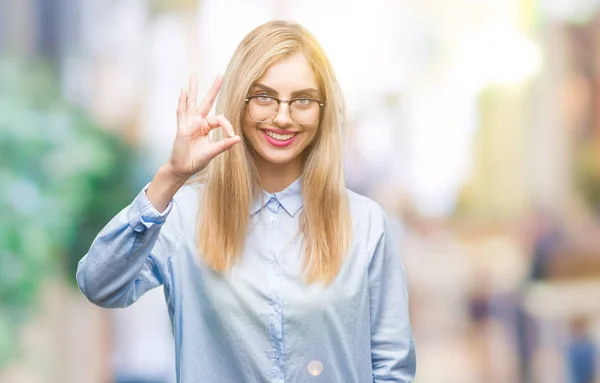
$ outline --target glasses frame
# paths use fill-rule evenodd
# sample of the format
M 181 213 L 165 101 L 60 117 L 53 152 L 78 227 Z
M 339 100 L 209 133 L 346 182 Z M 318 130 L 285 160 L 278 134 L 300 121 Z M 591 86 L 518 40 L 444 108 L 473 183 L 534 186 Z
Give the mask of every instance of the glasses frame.
M 291 107 L 288 111 L 291 120 L 300 125 L 308 125 L 312 124 L 321 118 L 322 114 L 322 109 L 325 107 L 326 103 L 325 101 L 308 97 L 300 97 L 287 100 L 278 98 L 273 96 L 263 94 L 251 95 L 245 98 L 245 103 L 247 107 L 251 100 L 259 97 L 272 99 L 277 102 L 277 108 L 273 117 L 270 121 L 272 122 L 277 116 L 281 103 L 286 103 L 289 107 L 292 102 L 299 100 L 308 100 L 317 102 L 319 106 L 319 114 L 315 120 L 311 122 L 307 122 L 301 123 L 296 121 L 293 117 Z M 249 112 L 248 114 L 253 121 L 260 123 L 268 122 L 270 120 L 259 121 L 255 120 Z

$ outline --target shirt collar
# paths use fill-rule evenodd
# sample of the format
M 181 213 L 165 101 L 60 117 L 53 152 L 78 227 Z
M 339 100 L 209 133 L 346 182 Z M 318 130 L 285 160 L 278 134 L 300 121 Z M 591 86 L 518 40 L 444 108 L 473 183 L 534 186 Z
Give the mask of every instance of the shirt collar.
M 303 201 L 301 191 L 301 177 L 300 177 L 282 191 L 275 193 L 269 193 L 263 190 L 261 195 L 255 199 L 251 207 L 250 215 L 253 215 L 263 208 L 268 203 L 272 197 L 275 197 L 283 207 L 289 215 L 293 217 L 300 209 L 303 205 Z

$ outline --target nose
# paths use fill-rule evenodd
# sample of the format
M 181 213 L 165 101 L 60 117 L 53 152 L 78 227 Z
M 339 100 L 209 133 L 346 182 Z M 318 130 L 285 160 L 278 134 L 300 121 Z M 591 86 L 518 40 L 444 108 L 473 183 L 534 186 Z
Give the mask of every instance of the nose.
M 278 126 L 283 128 L 291 126 L 293 122 L 290 115 L 291 111 L 289 105 L 289 103 L 285 102 L 281 102 L 278 109 L 277 113 L 273 121 Z

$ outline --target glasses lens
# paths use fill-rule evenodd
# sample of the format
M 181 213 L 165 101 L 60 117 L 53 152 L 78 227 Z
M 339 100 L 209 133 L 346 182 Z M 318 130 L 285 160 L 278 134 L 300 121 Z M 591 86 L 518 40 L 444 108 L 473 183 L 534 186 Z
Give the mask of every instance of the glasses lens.
M 277 111 L 278 107 L 277 103 L 274 99 L 267 97 L 254 97 L 256 98 L 251 98 L 248 104 L 248 110 L 251 118 L 255 121 L 259 122 L 263 122 L 270 121 L 275 118 Z
M 301 124 L 311 124 L 315 122 L 319 117 L 320 107 L 317 101 L 305 99 L 299 99 L 292 102 L 290 107 L 291 113 L 291 117 L 296 123 Z
M 268 97 L 253 97 L 248 103 L 248 111 L 251 119 L 257 122 L 265 122 L 272 121 L 276 116 L 278 112 L 278 104 L 275 99 Z M 290 114 L 293 121 L 299 124 L 311 124 L 317 121 L 319 117 L 320 109 L 319 103 L 317 101 L 305 99 L 298 99 L 290 103 Z

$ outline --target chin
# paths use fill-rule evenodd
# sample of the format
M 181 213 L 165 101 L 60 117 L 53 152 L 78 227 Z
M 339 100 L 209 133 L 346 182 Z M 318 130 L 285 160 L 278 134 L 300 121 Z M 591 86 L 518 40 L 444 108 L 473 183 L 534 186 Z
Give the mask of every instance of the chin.
M 257 154 L 260 156 L 266 161 L 275 164 L 280 164 L 282 165 L 291 162 L 296 159 L 298 155 L 295 151 L 291 151 L 287 153 L 283 151 L 279 153 L 274 153 L 270 150 L 262 150 Z

